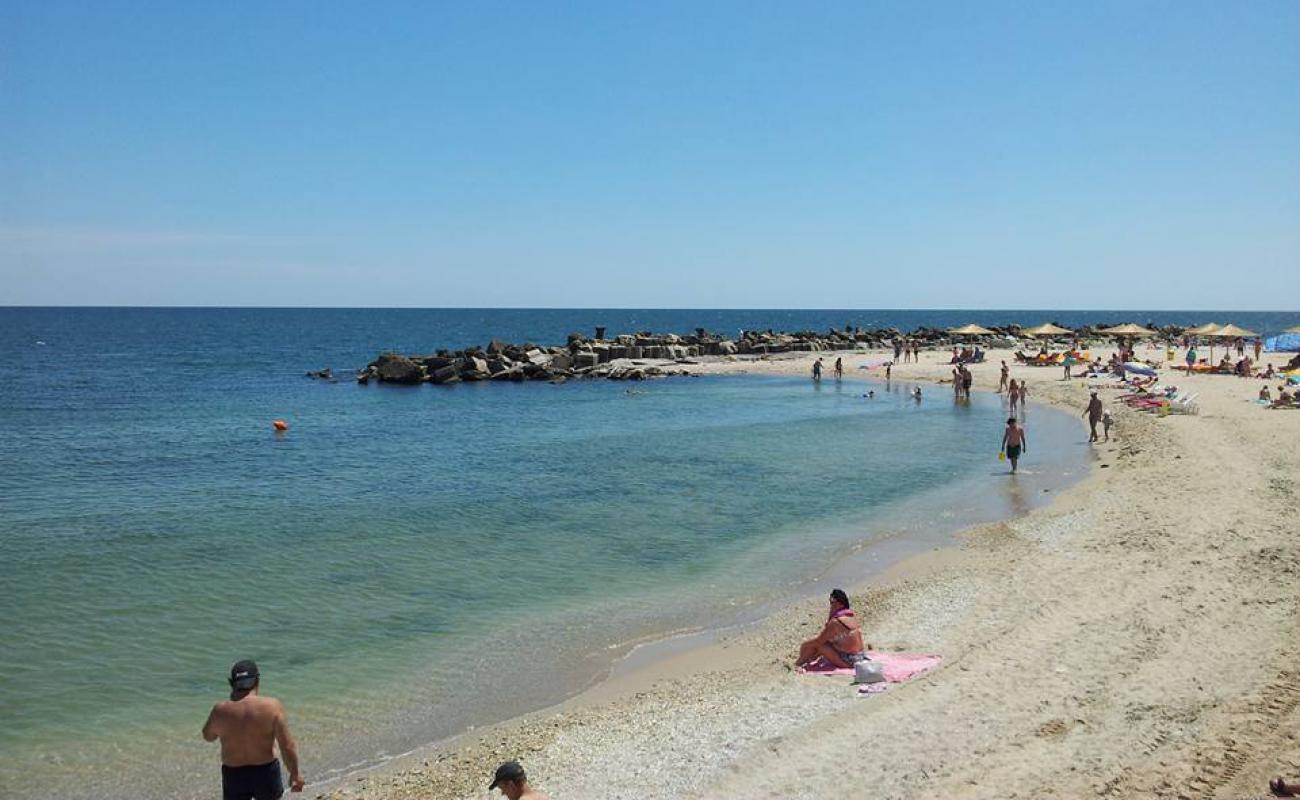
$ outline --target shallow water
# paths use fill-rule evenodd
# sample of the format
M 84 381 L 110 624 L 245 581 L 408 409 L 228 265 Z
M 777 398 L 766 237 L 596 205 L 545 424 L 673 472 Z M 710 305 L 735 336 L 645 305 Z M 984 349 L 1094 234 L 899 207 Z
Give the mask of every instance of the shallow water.
M 776 378 L 677 378 L 629 387 L 608 382 L 403 388 L 309 381 L 300 373 L 326 364 L 311 333 L 327 324 L 301 325 L 291 343 L 252 329 L 242 311 L 215 320 L 208 312 L 88 312 L 46 320 L 37 346 L 31 317 L 0 310 L 7 363 L 0 445 L 0 615 L 0 793 L 7 797 L 183 797 L 211 795 L 217 755 L 196 733 L 233 660 L 252 656 L 264 667 L 265 690 L 287 701 L 313 779 L 562 698 L 606 668 L 620 645 L 669 630 L 734 619 L 746 608 L 796 593 L 854 543 L 885 536 L 927 544 L 965 523 L 1028 509 L 1086 461 L 1074 419 L 1033 409 L 1029 474 L 1009 482 L 994 460 L 1004 414 L 996 397 L 959 405 L 940 391 L 916 405 L 897 384 L 868 401 L 864 385 Z M 334 330 L 326 347 L 335 358 L 348 358 Z M 282 416 L 292 424 L 286 435 L 272 433 L 269 421 Z M 295 326 L 274 316 L 281 337 Z

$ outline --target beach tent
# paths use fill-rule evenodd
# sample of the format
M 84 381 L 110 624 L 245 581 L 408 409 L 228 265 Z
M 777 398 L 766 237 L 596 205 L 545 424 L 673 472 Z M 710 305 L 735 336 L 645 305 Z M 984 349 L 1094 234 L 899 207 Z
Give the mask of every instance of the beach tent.
M 1268 352 L 1291 352 L 1300 351 L 1300 329 L 1293 332 L 1289 332 L 1266 339 L 1264 349 Z
M 1156 336 L 1157 332 L 1135 324 L 1130 323 L 1109 328 L 1100 329 L 1098 332 L 1104 334 L 1118 336 L 1145 337 Z
M 960 335 L 974 336 L 989 335 L 993 335 L 995 332 L 972 323 L 961 327 L 949 329 L 949 334 Z
M 1045 323 L 1045 324 L 1022 330 L 1022 334 L 1033 337 L 1071 335 L 1073 331 L 1055 325 L 1051 323 Z

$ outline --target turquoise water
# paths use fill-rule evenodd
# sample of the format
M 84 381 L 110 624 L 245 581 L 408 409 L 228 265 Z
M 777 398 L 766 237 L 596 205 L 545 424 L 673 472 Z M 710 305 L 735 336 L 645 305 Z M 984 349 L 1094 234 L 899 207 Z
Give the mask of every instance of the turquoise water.
M 993 473 L 1004 411 L 992 396 L 961 405 L 939 390 L 917 405 L 896 385 L 869 401 L 858 383 L 812 385 L 802 379 L 678 378 L 638 385 L 598 382 L 405 388 L 306 381 L 304 369 L 364 362 L 371 344 L 341 316 L 251 325 L 243 312 L 47 312 L 49 319 L 0 309 L 6 360 L 0 445 L 0 616 L 0 794 L 7 797 L 187 797 L 213 794 L 217 753 L 197 733 L 232 661 L 249 656 L 262 663 L 266 690 L 289 703 L 310 778 L 326 777 L 483 722 L 551 703 L 589 682 L 627 643 L 672 630 L 733 620 L 747 607 L 795 593 L 855 542 L 891 534 L 923 538 L 961 523 L 1027 508 L 1085 461 L 1076 421 L 1036 409 L 1029 429 L 1039 442 L 1020 482 Z M 292 424 L 286 435 L 272 433 L 269 421 L 283 416 Z

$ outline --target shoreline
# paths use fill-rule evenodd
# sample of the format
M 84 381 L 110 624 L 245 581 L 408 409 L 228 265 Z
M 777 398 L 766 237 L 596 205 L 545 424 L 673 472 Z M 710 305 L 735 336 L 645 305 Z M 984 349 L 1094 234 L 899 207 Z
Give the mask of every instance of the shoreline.
M 509 758 L 510 728 L 554 728 L 564 725 L 572 716 L 642 698 L 668 682 L 686 680 L 712 669 L 712 665 L 727 661 L 771 661 L 770 649 L 753 643 L 763 628 L 783 622 L 809 605 L 816 584 L 833 574 L 844 574 L 849 563 L 861 568 L 861 542 L 838 554 L 816 577 L 803 581 L 795 596 L 763 601 L 759 617 L 696 630 L 670 631 L 631 645 L 606 671 L 578 693 L 559 702 L 416 747 L 389 760 L 308 787 L 308 791 L 322 798 L 404 798 L 403 788 L 425 782 L 418 780 L 450 761 L 463 765 L 492 740 L 498 740 L 491 750 L 493 757 Z M 956 569 L 962 562 L 966 538 L 985 528 L 1002 526 L 1050 509 L 1097 474 L 1090 462 L 1084 475 L 1073 479 L 1046 503 L 1006 517 L 953 526 L 945 544 L 927 543 L 843 584 L 855 596 L 913 581 L 939 570 Z M 876 360 L 886 351 L 856 351 L 829 353 L 795 353 L 732 361 L 715 360 L 689 366 L 693 375 L 763 374 L 788 376 L 803 373 L 815 358 L 830 356 Z M 846 369 L 845 382 L 865 384 L 884 383 L 883 378 Z M 934 376 L 903 376 L 897 368 L 898 382 L 940 384 Z M 1056 412 L 1061 410 L 1059 404 L 1031 397 L 1030 402 Z M 437 790 L 440 796 L 450 787 L 435 779 L 423 790 Z M 539 746 L 535 733 L 522 746 L 535 752 Z M 973 390 L 980 395 L 994 395 L 989 387 L 976 385 Z M 476 796 L 471 779 L 464 787 L 465 796 Z M 947 397 L 930 395 L 930 401 L 947 402 Z M 883 543 L 879 540 L 865 543 L 865 550 Z M 834 384 L 834 378 L 823 378 L 823 384 Z
M 1300 649 L 1300 602 L 1290 584 L 1300 572 L 1300 549 L 1288 531 L 1300 512 L 1300 489 L 1293 479 L 1300 455 L 1282 443 L 1300 439 L 1300 415 L 1264 411 L 1248 401 L 1258 383 L 1219 376 L 1177 376 L 1169 381 L 1200 394 L 1201 415 L 1160 418 L 1115 405 L 1115 441 L 1094 448 L 1100 457 L 1090 475 L 1024 518 L 971 527 L 952 552 L 910 560 L 905 571 L 851 592 L 871 642 L 879 648 L 943 653 L 946 662 L 931 673 L 879 696 L 858 699 L 837 679 L 794 675 L 787 669 L 796 642 L 813 631 L 824 611 L 817 601 L 796 602 L 745 634 L 718 642 L 710 664 L 677 666 L 581 709 L 546 711 L 462 738 L 444 751 L 421 753 L 321 796 L 335 798 L 482 797 L 482 779 L 501 759 L 521 757 L 538 787 L 553 797 L 818 797 L 826 763 L 852 763 L 859 779 L 883 797 L 1214 796 L 1258 795 L 1271 775 L 1300 769 L 1300 744 L 1289 734 L 1300 726 L 1300 675 L 1292 666 Z M 1012 377 L 1030 379 L 1030 399 L 1081 411 L 1088 381 L 1061 382 L 1057 371 L 1012 366 Z M 949 369 L 925 352 L 922 364 L 896 367 L 896 379 L 932 383 Z M 736 362 L 721 370 L 806 374 L 807 357 L 778 362 Z M 997 351 L 976 372 L 977 388 L 996 382 Z M 1119 392 L 1102 389 L 1107 404 Z
M 308 787 L 309 792 L 325 797 L 357 780 L 400 771 L 403 764 L 454 750 L 463 742 L 512 725 L 620 699 L 646 689 L 665 678 L 683 677 L 685 667 L 697 672 L 724 653 L 747 648 L 742 639 L 767 623 L 774 617 L 823 594 L 821 586 L 837 582 L 860 590 L 866 585 L 915 569 L 913 562 L 929 564 L 958 550 L 960 534 L 969 527 L 1016 519 L 1046 504 L 1030 496 L 1030 509 L 980 507 L 973 511 L 984 518 L 976 521 L 942 521 L 916 539 L 917 532 L 900 526 L 903 517 L 915 517 L 918 500 L 928 512 L 944 507 L 943 487 L 894 503 L 879 517 L 879 525 L 868 538 L 835 544 L 837 551 L 823 566 L 773 596 L 749 598 L 720 623 L 659 631 L 609 646 L 616 653 L 606 667 L 578 682 L 582 686 L 568 696 L 543 706 L 473 726 L 461 732 L 419 745 L 377 763 L 356 766 Z M 1051 473 L 1039 473 L 1059 492 L 1064 481 L 1065 490 L 1087 477 L 1073 471 L 1080 466 L 1086 471 L 1091 463 L 1070 457 L 1053 460 Z M 721 360 L 695 366 L 694 375 L 749 377 L 790 377 L 783 372 L 773 375 L 752 375 Z M 845 383 L 881 387 L 887 382 L 875 376 L 858 373 L 845 375 Z M 958 488 L 974 488 L 980 481 L 979 472 L 963 477 Z M 798 356 L 769 356 L 774 364 L 804 363 Z M 991 390 L 975 388 L 975 393 L 987 399 L 995 395 Z M 1056 423 L 1056 427 L 1078 427 L 1062 416 Z M 1058 411 L 1041 403 L 1053 415 Z M 1004 499 L 998 506 L 1014 505 Z M 949 402 L 942 395 L 936 402 Z

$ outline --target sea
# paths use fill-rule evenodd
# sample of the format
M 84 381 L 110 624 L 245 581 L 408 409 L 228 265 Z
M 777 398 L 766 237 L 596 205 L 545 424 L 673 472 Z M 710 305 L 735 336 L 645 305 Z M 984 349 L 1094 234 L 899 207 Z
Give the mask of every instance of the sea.
M 284 699 L 303 754 L 310 790 L 416 747 L 559 702 L 597 681 L 633 646 L 680 633 L 745 625 L 781 603 L 827 589 L 828 580 L 864 576 L 905 554 L 947 544 L 961 526 L 1027 512 L 1084 474 L 1091 457 L 1077 417 L 1033 405 L 1026 416 L 1031 446 L 1022 474 L 1011 480 L 995 457 L 1006 410 L 992 393 L 961 404 L 933 386 L 918 404 L 909 384 L 744 376 L 671 378 L 635 384 L 575 380 L 564 384 L 358 385 L 351 375 L 381 352 L 428 353 L 490 341 L 562 343 L 568 333 L 717 331 L 1023 324 L 1234 322 L 1270 336 L 1297 322 L 1295 315 L 1210 312 L 779 310 L 77 308 L 0 307 L 0 796 L 7 798 L 179 798 L 216 796 L 219 754 L 198 732 L 234 661 L 252 657 L 262 666 L 264 691 Z M 327 366 L 339 377 L 334 383 L 304 377 Z

